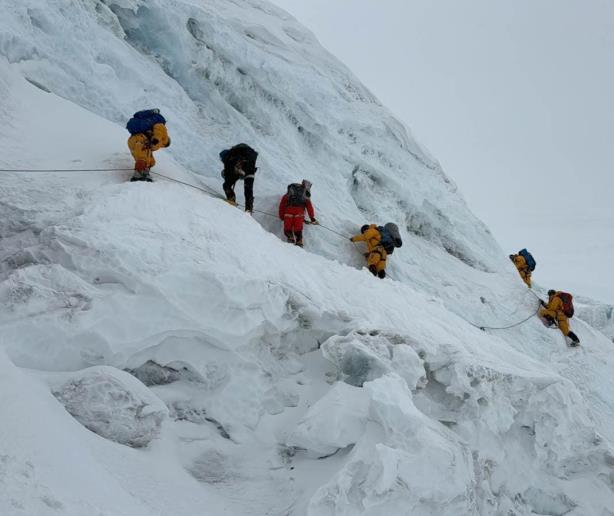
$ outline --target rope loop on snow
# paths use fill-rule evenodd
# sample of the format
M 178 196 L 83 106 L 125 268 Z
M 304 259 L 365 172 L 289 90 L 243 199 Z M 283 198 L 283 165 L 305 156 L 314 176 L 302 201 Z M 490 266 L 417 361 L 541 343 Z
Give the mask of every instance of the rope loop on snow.
M 490 330 L 504 330 L 514 328 L 523 324 L 538 314 L 539 310 L 539 304 L 537 310 L 522 320 L 518 322 L 506 326 L 494 327 L 488 326 L 478 325 L 470 321 L 459 315 L 459 316 L 469 324 L 483 331 Z

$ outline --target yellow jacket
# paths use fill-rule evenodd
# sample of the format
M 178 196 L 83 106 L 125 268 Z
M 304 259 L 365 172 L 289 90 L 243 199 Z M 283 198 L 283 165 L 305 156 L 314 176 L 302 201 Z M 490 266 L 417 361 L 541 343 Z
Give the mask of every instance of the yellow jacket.
M 153 156 L 153 152 L 169 145 L 170 141 L 166 127 L 164 124 L 159 123 L 154 125 L 151 131 L 144 133 L 139 133 L 131 136 L 128 141 L 128 146 L 135 161 L 145 161 L 147 169 L 153 167 L 156 163 Z
M 518 270 L 519 271 L 528 271 L 528 267 L 527 263 L 525 259 L 522 255 L 513 255 L 513 262 Z
M 531 277 L 532 273 L 525 259 L 522 255 L 517 254 L 515 255 L 511 255 L 512 260 L 518 271 L 522 279 L 529 288 L 531 288 Z
M 355 236 L 351 238 L 352 242 L 362 241 L 366 242 L 368 251 L 371 252 L 376 249 L 380 245 L 381 241 L 381 235 L 375 224 L 371 224 L 365 232 Z
M 558 296 L 558 292 L 549 298 L 549 300 L 545 308 L 550 311 L 556 313 L 560 313 L 564 315 L 563 311 L 564 305 L 562 299 Z
M 542 307 L 539 311 L 539 316 L 543 318 L 543 317 L 547 316 L 556 321 L 561 332 L 566 336 L 568 335 L 570 330 L 568 318 L 563 311 L 564 305 L 562 300 L 558 295 L 558 291 L 554 295 L 550 296 L 549 300 L 545 307 Z

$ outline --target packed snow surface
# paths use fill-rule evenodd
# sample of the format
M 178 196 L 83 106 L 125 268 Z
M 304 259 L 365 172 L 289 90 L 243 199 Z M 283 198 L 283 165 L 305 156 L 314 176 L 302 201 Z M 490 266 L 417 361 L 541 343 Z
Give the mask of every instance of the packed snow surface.
M 504 327 L 529 317 L 539 305 L 484 226 L 471 214 L 451 180 L 382 105 L 302 27 L 285 13 L 263 1 L 10 0 L 0 21 L 0 169 L 111 169 L 107 172 L 2 173 L 0 213 L 0 515 L 138 516 L 255 515 L 614 515 L 614 383 L 611 339 L 576 317 L 571 324 L 584 345 L 568 349 L 561 334 L 532 318 L 510 329 L 479 331 L 478 326 Z M 244 140 L 260 152 L 254 218 L 201 191 L 157 177 L 155 184 L 126 183 L 131 165 L 123 125 L 132 111 L 157 105 L 167 118 L 173 145 L 158 153 L 157 173 L 219 193 L 219 150 Z M 316 213 L 325 227 L 307 227 L 305 250 L 283 243 L 275 207 L 288 182 L 311 179 Z M 347 239 L 365 223 L 398 222 L 405 244 L 391 256 L 386 280 L 375 279 L 363 268 L 364 257 Z M 579 311 L 585 319 L 607 329 L 612 314 L 586 300 Z

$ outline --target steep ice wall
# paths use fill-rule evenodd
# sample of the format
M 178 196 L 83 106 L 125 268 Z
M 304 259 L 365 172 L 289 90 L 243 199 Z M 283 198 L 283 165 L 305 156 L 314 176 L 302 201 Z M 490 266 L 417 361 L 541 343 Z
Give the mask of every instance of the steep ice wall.
M 380 222 L 395 219 L 407 234 L 408 243 L 416 235 L 417 245 L 442 249 L 473 267 L 490 271 L 502 269 L 500 252 L 485 226 L 470 213 L 453 183 L 443 173 L 439 165 L 418 146 L 405 129 L 345 67 L 320 47 L 315 37 L 284 12 L 265 1 L 98 0 L 31 0 L 10 2 L 3 16 L 0 52 L 32 82 L 122 125 L 132 112 L 145 106 L 159 106 L 168 117 L 174 144 L 170 152 L 191 171 L 204 176 L 219 188 L 219 151 L 230 144 L 246 140 L 261 152 L 256 192 L 259 207 L 269 209 L 288 183 L 307 176 L 314 182 L 316 201 L 327 206 L 326 219 L 349 233 L 366 220 Z M 338 242 L 321 242 L 322 252 L 334 257 Z
M 174 146 L 159 153 L 159 170 L 175 178 L 218 187 L 216 154 L 228 141 L 247 140 L 263 151 L 256 206 L 272 210 L 282 184 L 308 174 L 316 185 L 314 193 L 321 220 L 347 234 L 365 220 L 408 219 L 404 247 L 392 257 L 392 280 L 378 281 L 359 268 L 364 260 L 350 244 L 320 228 L 308 228 L 305 251 L 280 242 L 278 221 L 249 216 L 195 190 L 162 181 L 150 185 L 125 183 L 128 173 L 0 175 L 0 384 L 0 514 L 213 515 L 539 514 L 608 515 L 614 505 L 614 384 L 610 340 L 578 319 L 571 322 L 585 346 L 568 351 L 560 334 L 535 321 L 501 332 L 482 332 L 465 322 L 506 324 L 529 316 L 538 304 L 441 172 L 380 105 L 293 20 L 264 2 L 29 1 L 10 4 L 0 22 L 0 164 L 17 166 L 120 169 L 130 165 L 120 119 L 144 104 L 158 104 L 169 116 Z M 116 376 L 134 375 L 152 405 L 165 408 L 160 435 L 140 450 L 95 435 L 76 421 L 53 396 L 59 378 L 78 377 L 94 365 Z

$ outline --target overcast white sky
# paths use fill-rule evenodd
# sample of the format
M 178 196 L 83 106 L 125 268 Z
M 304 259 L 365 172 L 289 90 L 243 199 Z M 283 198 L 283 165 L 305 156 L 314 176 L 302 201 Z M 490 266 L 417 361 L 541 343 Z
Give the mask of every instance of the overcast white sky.
M 339 58 L 411 129 L 415 137 L 439 159 L 448 175 L 456 181 L 474 212 L 490 226 L 505 250 L 511 252 L 527 245 L 533 252 L 539 264 L 535 276 L 540 284 L 614 302 L 614 158 L 614 0 L 273 0 L 309 27 L 326 47 Z

